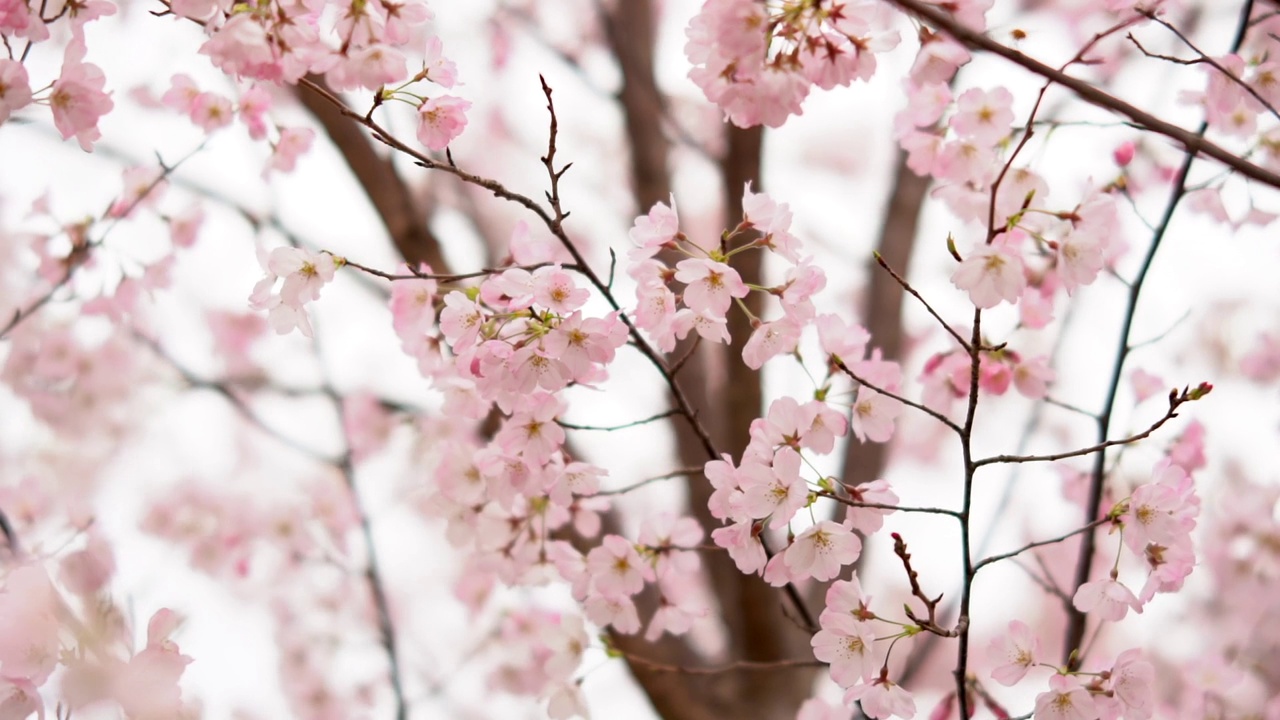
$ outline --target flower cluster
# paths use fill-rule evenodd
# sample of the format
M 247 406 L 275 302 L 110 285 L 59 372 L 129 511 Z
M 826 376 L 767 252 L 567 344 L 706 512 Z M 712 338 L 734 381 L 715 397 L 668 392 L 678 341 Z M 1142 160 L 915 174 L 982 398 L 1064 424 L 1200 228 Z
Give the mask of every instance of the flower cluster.
M 871 78 L 876 68 L 876 55 L 896 47 L 899 34 L 890 28 L 892 15 L 885 4 L 868 0 L 832 3 L 788 3 L 747 0 L 707 0 L 688 27 L 685 54 L 694 66 L 689 75 L 710 101 L 720 106 L 730 121 L 742 128 L 760 124 L 779 128 L 789 116 L 802 114 L 801 104 L 813 85 L 826 90 Z
M 1155 707 L 1155 668 L 1137 649 L 1123 651 L 1108 669 L 1098 672 L 1071 673 L 1060 671 L 1051 675 L 1048 680 L 1049 690 L 1036 695 L 1035 716 L 1065 720 L 1091 720 L 1098 717 L 1104 720 L 1146 720 L 1152 717 Z M 1014 686 L 1020 683 L 1032 669 L 1053 667 L 1044 660 L 1039 639 L 1028 625 L 1019 620 L 1012 620 L 1005 633 L 992 639 L 987 648 L 988 659 L 996 665 L 990 676 L 1004 686 Z
M 982 350 L 979 356 L 978 388 L 981 393 L 993 396 L 1003 395 L 1012 387 L 1022 396 L 1035 401 L 1044 398 L 1055 376 L 1047 356 L 1039 355 L 1029 358 L 1007 348 L 996 350 Z M 922 385 L 924 403 L 933 409 L 945 412 L 955 400 L 968 397 L 971 380 L 971 359 L 968 353 L 955 350 L 935 354 L 926 362 L 919 379 Z
M 304 306 L 308 302 L 317 300 L 324 285 L 333 280 L 336 269 L 346 261 L 327 252 L 313 252 L 304 248 L 292 247 L 280 247 L 271 251 L 265 262 L 266 275 L 254 287 L 249 299 L 254 310 L 267 311 L 270 324 L 278 334 L 285 334 L 297 327 L 306 337 L 312 337 L 312 329 Z M 282 277 L 283 281 L 277 291 L 276 284 Z
M 1109 578 L 1088 582 L 1079 587 L 1073 599 L 1074 606 L 1082 612 L 1096 613 L 1102 620 L 1121 621 L 1129 610 L 1140 613 L 1144 605 L 1158 593 L 1176 592 L 1195 566 L 1195 555 L 1190 537 L 1200 510 L 1200 500 L 1195 493 L 1194 481 L 1183 468 L 1166 460 L 1156 466 L 1153 480 L 1136 488 L 1128 499 L 1116 505 L 1111 514 L 1121 528 L 1124 545 L 1147 566 L 1149 573 L 1146 583 L 1137 595 L 1117 579 L 1116 572 Z
M 863 712 L 870 718 L 900 717 L 909 718 L 915 715 L 915 702 L 904 688 L 888 679 L 887 657 L 875 646 L 877 640 L 874 623 L 880 619 L 870 608 L 870 598 L 865 596 L 858 579 L 834 582 L 826 594 L 826 606 L 820 617 L 820 630 L 810 639 L 816 658 L 829 664 L 830 677 L 846 691 L 844 702 L 848 705 L 860 701 Z

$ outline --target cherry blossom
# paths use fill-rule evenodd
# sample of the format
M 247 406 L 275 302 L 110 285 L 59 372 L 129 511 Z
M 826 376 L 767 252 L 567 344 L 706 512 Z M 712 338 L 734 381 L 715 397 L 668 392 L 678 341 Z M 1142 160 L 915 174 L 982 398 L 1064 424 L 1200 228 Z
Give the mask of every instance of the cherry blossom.
M 251 306 L 257 310 L 268 310 L 269 321 L 278 334 L 284 334 L 296 327 L 309 338 L 313 334 L 303 305 L 319 298 L 321 288 L 333 279 L 339 261 L 329 253 L 314 253 L 303 248 L 281 247 L 271 251 L 266 263 L 267 274 L 255 287 L 250 299 Z M 273 289 L 276 283 L 283 276 L 284 281 L 278 290 Z
M 811 577 L 820 581 L 831 580 L 838 575 L 842 567 L 855 561 L 861 553 L 861 542 L 848 526 L 824 519 L 802 532 L 783 554 L 784 562 L 794 575 L 801 577 Z
M 692 258 L 679 262 L 675 279 L 687 285 L 681 297 L 686 305 L 696 312 L 704 312 L 713 317 L 723 316 L 728 310 L 734 298 L 743 298 L 750 292 L 736 271 L 727 264 L 708 259 Z
M 1082 612 L 1095 613 L 1102 619 L 1117 622 L 1123 619 L 1131 608 L 1136 613 L 1142 613 L 1142 602 L 1124 585 L 1113 579 L 1106 579 L 1088 582 L 1080 586 L 1073 598 L 1073 605 Z
M 56 127 L 64 139 L 75 137 L 84 151 L 92 151 L 94 142 L 102 136 L 98 126 L 100 118 L 112 110 L 114 104 L 104 89 L 106 80 L 100 68 L 94 64 L 83 62 L 87 50 L 83 40 L 75 40 L 68 44 L 60 76 L 52 87 L 49 99 Z
M 1094 702 L 1087 690 L 1077 684 L 1074 678 L 1066 675 L 1056 674 L 1049 679 L 1050 690 L 1036 696 L 1035 717 L 1050 720 L 1090 720 L 1097 716 Z
M 978 88 L 969 88 L 956 99 L 957 113 L 950 118 L 950 126 L 959 136 L 971 138 L 986 145 L 993 145 L 1008 135 L 1014 119 L 1012 108 L 1013 96 L 1006 88 L 997 87 L 989 91 L 984 91 Z
M 869 623 L 858 621 L 846 614 L 824 616 L 823 627 L 811 640 L 815 657 L 819 660 L 830 664 L 831 679 L 843 687 L 849 687 L 861 680 L 874 679 L 879 673 L 880 663 L 875 647 L 875 635 Z
M 472 106 L 469 101 L 450 95 L 442 95 L 425 100 L 418 108 L 419 120 L 417 131 L 418 140 L 431 150 L 443 150 L 462 133 L 467 123 L 466 111 Z
M 901 404 L 894 400 L 866 386 L 861 386 L 854 404 L 851 420 L 853 431 L 860 441 L 886 442 L 892 437 L 895 426 L 895 420 L 901 412 Z
M 891 681 L 883 675 L 869 683 L 854 685 L 847 690 L 844 700 L 847 705 L 855 701 L 860 702 L 862 710 L 868 717 L 875 718 L 897 717 L 907 719 L 914 717 L 916 710 L 914 701 L 909 693 L 899 685 Z
M 1022 260 L 1014 250 L 999 244 L 977 246 L 961 263 L 950 279 L 957 288 L 968 293 L 972 304 L 981 309 L 989 309 L 1003 302 L 1016 303 L 1025 288 L 1025 279 Z
M 599 547 L 593 548 L 587 557 L 587 568 L 593 579 L 592 587 L 599 593 L 609 598 L 633 595 L 641 590 L 649 576 L 646 566 L 634 546 L 624 538 L 616 535 L 607 535 Z
M 994 637 L 988 646 L 988 656 L 993 663 L 1000 663 L 991 673 L 993 679 L 1007 686 L 1016 685 L 1039 660 L 1040 650 L 1040 643 L 1033 630 L 1020 620 L 1013 620 L 1009 624 L 1007 633 Z
M 26 69 L 21 63 L 8 59 L 0 59 L 0 125 L 8 120 L 13 112 L 30 104 L 32 100 L 32 94 Z
M 786 525 L 792 517 L 807 502 L 808 490 L 806 484 L 800 476 L 801 457 L 790 447 L 783 447 L 775 454 L 770 473 L 740 473 L 739 479 L 743 495 L 739 505 L 748 517 L 762 519 L 772 517 L 770 527 L 781 527 Z

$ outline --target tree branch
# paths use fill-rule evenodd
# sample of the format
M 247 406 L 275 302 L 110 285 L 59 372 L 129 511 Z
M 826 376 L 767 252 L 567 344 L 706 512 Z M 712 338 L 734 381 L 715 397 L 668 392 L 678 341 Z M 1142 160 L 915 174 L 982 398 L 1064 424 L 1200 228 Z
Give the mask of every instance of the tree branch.
M 1203 132 L 1193 132 L 1163 120 L 1112 95 L 1087 82 L 1071 76 L 964 26 L 944 11 L 921 0 L 886 0 L 891 4 L 944 31 L 959 42 L 971 48 L 983 50 L 999 56 L 1070 90 L 1087 103 L 1123 116 L 1145 129 L 1169 138 L 1180 144 L 1192 157 L 1202 154 L 1217 160 L 1242 175 L 1272 187 L 1280 188 L 1280 175 L 1248 161 L 1237 154 L 1205 139 Z

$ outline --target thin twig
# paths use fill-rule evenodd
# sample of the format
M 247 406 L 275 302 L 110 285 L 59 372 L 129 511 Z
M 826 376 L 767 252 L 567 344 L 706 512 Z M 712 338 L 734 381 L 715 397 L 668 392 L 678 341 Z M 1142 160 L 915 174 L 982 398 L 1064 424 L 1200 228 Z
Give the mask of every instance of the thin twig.
M 671 665 L 652 661 L 630 653 L 622 653 L 627 660 L 653 671 L 676 673 L 690 675 L 714 675 L 741 670 L 752 670 L 765 671 L 792 668 L 804 668 L 823 667 L 828 664 L 814 659 L 794 659 L 771 661 L 739 661 L 714 667 L 691 667 Z
M 838 368 L 856 382 L 886 396 L 924 413 L 939 421 L 958 434 L 962 432 L 961 427 L 944 415 L 920 403 L 908 399 L 898 394 L 870 383 L 853 372 L 842 359 L 834 358 L 833 362 Z
M 882 509 L 906 513 L 937 514 L 960 518 L 960 512 L 943 508 L 904 506 L 876 503 L 870 503 L 852 500 L 836 494 L 825 491 L 817 491 L 815 495 L 833 500 L 844 505 L 855 508 L 863 508 Z
M 500 182 L 469 173 L 450 162 L 440 162 L 405 144 L 376 122 L 353 111 L 329 91 L 303 78 L 300 83 L 333 104 L 346 116 L 371 131 L 375 139 L 393 149 L 410 157 L 420 166 L 430 170 L 438 170 L 454 176 L 464 182 L 489 191 L 497 197 L 520 205 L 536 215 L 573 258 L 579 270 L 602 295 L 614 310 L 619 311 L 619 317 L 627 327 L 633 343 L 643 356 L 651 362 L 665 380 L 676 402 L 691 425 L 710 459 L 718 458 L 718 454 L 708 432 L 698 420 L 684 391 L 674 379 L 659 354 L 645 341 L 629 316 L 624 312 L 610 289 L 594 272 L 555 216 L 529 197 L 510 190 Z
M 1084 526 L 1054 538 L 1029 543 L 1015 550 L 1008 552 L 988 557 L 975 564 L 974 568 L 975 572 L 985 566 L 1006 559 L 1015 557 L 1022 553 L 1035 548 L 1058 543 L 1107 523 L 1111 522 L 1110 518 L 1101 518 Z
M 608 426 L 581 425 L 562 421 L 557 418 L 556 423 L 562 427 L 569 429 L 589 431 L 603 431 L 608 432 L 632 428 L 681 414 L 680 409 L 674 408 L 658 414 L 639 420 L 619 425 Z
M 1179 406 L 1189 399 L 1183 398 L 1171 398 L 1170 407 L 1163 416 L 1144 431 L 1125 438 L 1106 441 L 1087 447 L 1065 452 L 1043 455 L 1000 455 L 979 459 L 974 462 L 975 467 L 996 463 L 1051 462 L 1064 459 L 1089 455 L 1100 452 L 1108 448 L 1135 443 L 1148 437 L 1170 420 L 1178 416 L 1176 411 Z
M 1131 34 L 1128 38 L 1135 44 L 1144 55 L 1156 57 L 1184 65 L 1201 64 L 1209 65 L 1244 90 L 1274 117 L 1280 120 L 1280 112 L 1253 87 L 1241 78 L 1237 77 L 1215 59 L 1202 51 L 1182 32 L 1152 11 L 1146 10 L 1138 10 L 1140 14 L 1159 25 L 1163 26 L 1172 33 L 1191 50 L 1197 54 L 1197 58 L 1191 61 L 1165 56 L 1154 56 L 1147 52 Z
M 908 293 L 917 299 L 935 319 L 961 346 L 966 352 L 970 351 L 968 343 L 949 323 L 945 321 L 921 295 L 917 290 L 913 287 L 887 263 L 879 252 L 875 251 L 873 255 L 877 263 Z
M 77 269 L 87 263 L 91 250 L 101 246 L 123 219 L 127 217 L 164 181 L 185 162 L 203 149 L 206 143 L 202 141 L 198 146 L 182 157 L 172 165 L 166 165 L 162 160 L 158 160 L 162 172 L 144 188 L 142 192 L 118 214 L 112 216 L 109 209 L 115 204 L 116 198 L 103 211 L 100 219 L 110 218 L 110 222 L 99 238 L 78 243 L 73 240 L 71 253 L 65 260 L 66 265 L 64 274 L 49 290 L 23 308 L 17 309 L 9 321 L 0 331 L 0 340 L 4 338 L 22 322 L 32 316 L 52 300 L 55 294 L 69 283 Z
M 1148 130 L 1176 141 L 1191 155 L 1203 154 L 1220 162 L 1244 176 L 1276 188 L 1280 188 L 1280 175 L 1248 161 L 1240 156 L 1204 138 L 1203 133 L 1193 132 L 1163 120 L 1104 91 L 1089 82 L 1073 77 L 967 27 L 936 6 L 920 0 L 886 0 L 890 3 L 941 29 L 964 45 L 995 54 L 1072 91 L 1085 102 L 1126 117 Z
M 678 477 L 699 475 L 703 473 L 704 469 L 700 467 L 693 467 L 689 468 L 684 468 L 661 475 L 644 479 L 635 483 L 617 489 L 599 492 L 594 496 L 603 496 L 622 495 L 657 482 Z
M 1109 434 L 1112 415 L 1118 395 L 1124 367 L 1132 349 L 1131 339 L 1137 306 L 1145 281 L 1175 213 L 1185 195 L 1190 172 L 1197 156 L 1195 143 L 1186 145 L 1187 151 L 1173 181 L 1161 220 L 1157 225 L 1135 277 L 1129 287 L 1114 361 L 1102 410 L 1098 417 L 1098 440 L 1105 441 Z M 1063 644 L 1063 659 L 1070 669 L 1077 669 L 1085 657 L 1080 651 L 1086 630 L 1087 616 L 1072 605 L 1066 608 L 1068 617 Z M 1095 455 L 1090 481 L 1089 491 L 1084 510 L 1084 522 L 1092 522 L 1098 515 L 1103 495 L 1106 476 L 1106 450 Z M 1088 532 L 1083 535 L 1072 586 L 1079 587 L 1087 582 L 1091 574 L 1096 546 L 1096 533 Z M 1237 52 L 1243 44 L 1254 4 L 1253 0 L 1245 0 L 1241 7 L 1238 23 L 1230 52 Z M 1202 121 L 1194 137 L 1203 138 L 1208 130 L 1208 121 Z
M 924 605 L 928 614 L 928 618 L 919 618 L 908 605 L 905 609 L 905 613 L 908 618 L 926 631 L 942 637 L 956 637 L 961 631 L 959 623 L 955 629 L 944 629 L 937 624 L 937 609 L 942 599 L 941 594 L 934 598 L 928 597 L 923 591 L 919 583 L 918 574 L 912 567 L 910 562 L 911 556 L 907 551 L 905 542 L 900 533 L 890 533 L 894 543 L 894 553 L 900 558 L 909 581 L 912 595 L 920 600 Z

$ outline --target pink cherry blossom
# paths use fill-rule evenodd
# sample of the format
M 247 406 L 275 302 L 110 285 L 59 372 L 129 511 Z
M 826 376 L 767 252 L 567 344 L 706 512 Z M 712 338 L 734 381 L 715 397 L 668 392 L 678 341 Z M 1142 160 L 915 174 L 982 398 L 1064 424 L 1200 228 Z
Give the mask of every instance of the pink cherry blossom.
M 1112 578 L 1088 582 L 1080 586 L 1073 598 L 1073 605 L 1077 610 L 1087 613 L 1096 613 L 1099 618 L 1114 622 L 1122 620 L 1130 609 L 1139 614 L 1142 612 L 1142 603 L 1127 587 Z
M 758 370 L 768 360 L 781 354 L 792 352 L 795 348 L 800 336 L 800 327 L 788 319 L 760 324 L 754 331 L 743 348 L 743 360 L 748 367 Z
M 763 546 L 758 536 L 753 521 L 745 520 L 712 531 L 711 536 L 714 543 L 728 551 L 739 571 L 748 574 L 759 573 L 765 566 L 768 559 Z
M 774 249 L 783 257 L 793 263 L 799 262 L 799 242 L 790 232 L 793 216 L 788 203 L 776 201 L 766 193 L 754 193 L 749 182 L 745 187 L 743 197 L 744 222 L 762 233 L 764 242 Z
M 952 274 L 951 280 L 956 287 L 968 293 L 972 304 L 981 309 L 993 308 L 1001 302 L 1016 303 L 1021 295 L 1026 284 L 1021 257 L 1013 249 L 997 244 L 977 246 Z
M 267 114 L 272 106 L 272 99 L 270 94 L 262 85 L 254 84 L 240 95 L 237 114 L 248 129 L 250 137 L 255 140 L 261 140 L 266 138 L 268 129 Z
M 1012 111 L 1013 96 L 1005 87 L 997 87 L 989 91 L 976 88 L 970 88 L 960 95 L 956 102 L 957 111 L 950 121 L 950 127 L 961 136 L 970 138 L 987 145 L 994 145 L 1008 135 L 1015 116 Z
M 824 614 L 823 628 L 810 639 L 815 658 L 829 664 L 832 679 L 842 687 L 849 687 L 861 680 L 875 679 L 880 670 L 880 661 L 875 648 L 875 634 L 870 623 L 856 620 L 848 614 L 839 614 L 828 616 Z
M 1094 702 L 1087 690 L 1079 685 L 1075 679 L 1067 675 L 1055 674 L 1049 679 L 1050 690 L 1036 696 L 1035 717 L 1039 720 L 1094 720 L 1097 716 Z
M 45 720 L 45 714 L 44 703 L 36 684 L 23 678 L 10 678 L 0 677 L 0 718 L 7 720 L 25 720 L 34 714 L 38 720 Z
M 835 582 L 828 588 L 825 598 L 825 608 L 821 614 L 819 622 L 824 627 L 832 624 L 831 616 L 838 615 L 847 615 L 859 620 L 871 619 L 875 616 L 866 609 L 871 599 L 864 595 L 858 576 L 854 575 L 848 580 L 839 580 Z
M 851 423 L 854 432 L 860 441 L 887 442 L 891 439 L 895 426 L 895 420 L 902 410 L 900 403 L 866 386 L 861 386 L 853 407 Z
M 750 517 L 760 519 L 772 517 L 770 527 L 776 528 L 785 526 L 793 516 L 807 502 L 808 492 L 806 483 L 800 476 L 801 459 L 798 453 L 790 447 L 782 447 L 775 456 L 772 465 L 772 471 L 767 474 L 759 474 L 746 472 L 738 474 L 743 493 L 741 508 Z
M 1127 511 L 1120 517 L 1124 522 L 1124 540 L 1130 549 L 1140 554 L 1149 543 L 1169 546 L 1189 537 L 1190 528 L 1184 523 L 1179 515 L 1183 508 L 1184 503 L 1174 487 L 1159 483 L 1147 483 L 1135 489 L 1128 502 Z
M 1027 398 L 1036 400 L 1043 399 L 1047 394 L 1049 385 L 1056 378 L 1056 373 L 1050 365 L 1050 360 L 1047 356 L 1042 355 L 1019 361 L 1013 370 L 1012 377 L 1014 385 L 1020 394 Z
M 440 330 L 456 352 L 475 343 L 485 319 L 484 314 L 479 306 L 464 293 L 455 290 L 444 296 L 444 308 L 440 314 Z
M 640 630 L 641 625 L 635 605 L 631 598 L 625 595 L 606 596 L 602 595 L 592 595 L 586 599 L 583 606 L 589 620 L 596 625 L 603 627 L 610 626 L 619 632 L 625 634 L 634 634 Z
M 646 580 L 650 578 L 650 573 L 633 544 L 621 536 L 608 535 L 603 538 L 601 545 L 591 550 L 587 556 L 587 569 L 592 578 L 592 586 L 595 591 L 606 598 L 634 595 L 642 590 Z
M 533 272 L 532 279 L 533 299 L 537 304 L 558 314 L 566 315 L 580 308 L 588 300 L 590 293 L 584 288 L 577 287 L 572 275 L 559 266 L 545 266 Z
M 844 697 L 845 704 L 851 704 L 856 701 L 861 703 L 862 710 L 870 718 L 880 718 L 897 717 L 907 719 L 914 717 L 916 709 L 912 696 L 902 687 L 882 676 L 869 683 L 855 685 L 848 689 Z
M 385 85 L 390 85 L 404 80 L 408 74 L 405 55 L 394 47 L 381 44 L 374 44 L 352 51 L 329 70 L 326 78 L 335 90 L 353 90 L 359 88 L 375 90 Z
M 865 354 L 870 335 L 866 329 L 859 325 L 846 324 L 844 319 L 834 314 L 822 314 L 815 319 L 822 350 L 829 355 L 834 355 L 846 362 L 861 360 Z
M 1129 380 L 1134 390 L 1136 401 L 1140 403 L 1153 396 L 1167 389 L 1168 385 L 1163 379 L 1141 368 L 1137 368 L 1130 373 Z
M 277 81 L 285 78 L 284 68 L 279 62 L 266 29 L 252 13 L 238 13 L 231 16 L 200 48 L 201 53 L 208 56 L 213 64 L 228 74 L 270 81 Z
M 1122 714 L 1125 720 L 1146 720 L 1153 715 L 1155 703 L 1155 686 L 1156 674 L 1154 666 L 1148 661 L 1144 660 L 1141 651 L 1137 649 L 1130 649 L 1121 653 L 1110 671 L 1110 681 L 1112 690 L 1122 706 Z
M 853 503 L 865 503 L 879 505 L 896 506 L 899 502 L 899 496 L 892 489 L 885 479 L 878 479 L 874 481 L 856 486 L 846 486 Z M 879 531 L 883 526 L 884 518 L 893 512 L 892 509 L 881 507 L 847 507 L 845 519 L 856 530 L 865 535 L 870 535 Z
M 425 100 L 418 108 L 419 120 L 417 135 L 420 142 L 431 150 L 443 150 L 462 133 L 467 123 L 466 111 L 472 106 L 469 101 L 450 95 L 443 95 Z
M 739 514 L 742 494 L 739 483 L 739 470 L 734 467 L 732 457 L 723 453 L 721 460 L 708 461 L 704 466 L 704 473 L 714 490 L 708 502 L 709 509 L 713 517 L 724 520 Z
M 714 317 L 722 317 L 728 311 L 733 299 L 746 297 L 749 292 L 736 270 L 725 263 L 703 258 L 692 258 L 681 261 L 678 265 L 675 279 L 687 285 L 682 295 L 685 304 L 695 312 L 706 313 Z
M 1034 665 L 1040 662 L 1040 642 L 1032 629 L 1020 620 L 1014 620 L 1009 623 L 1007 632 L 992 639 L 988 646 L 987 654 L 989 659 L 998 665 L 991 673 L 992 678 L 1003 685 L 1010 686 L 1016 685 Z
M 824 519 L 802 532 L 784 552 L 785 562 L 792 573 L 801 577 L 811 577 L 820 581 L 831 580 L 839 574 L 843 566 L 853 563 L 861 553 L 861 542 L 848 526 Z
M 289 128 L 281 127 L 279 131 L 279 139 L 272 146 L 272 154 L 266 169 L 289 173 L 295 169 L 298 159 L 312 147 L 315 137 L 315 131 L 310 128 Z
M 806 416 L 813 417 L 807 428 L 803 429 L 801 444 L 804 448 L 823 454 L 831 453 L 835 447 L 835 439 L 847 435 L 848 423 L 844 415 L 822 401 L 815 400 L 806 404 L 804 409 Z
M 230 125 L 234 118 L 234 107 L 229 99 L 216 93 L 208 92 L 202 92 L 195 96 L 190 106 L 189 114 L 193 122 L 208 134 Z
M 38 565 L 26 564 L 11 569 L 5 579 L 4 591 L 0 596 L 0 659 L 0 677 L 28 679 L 38 685 L 44 682 L 57 665 L 59 649 L 59 625 L 56 615 L 59 598 L 44 569 Z
M 679 221 L 673 197 L 670 206 L 661 202 L 655 203 L 646 215 L 638 216 L 629 232 L 629 238 L 637 247 L 632 250 L 629 256 L 633 262 L 653 257 L 663 247 L 673 244 L 679 232 Z
M 30 104 L 32 100 L 32 94 L 25 66 L 19 62 L 9 59 L 0 59 L 0 125 L 8 120 L 12 113 Z
M 56 127 L 64 139 L 75 137 L 84 151 L 92 151 L 94 141 L 101 137 L 98 124 L 101 117 L 111 111 L 114 105 L 108 93 L 104 92 L 105 77 L 97 65 L 82 62 L 87 52 L 83 40 L 77 39 L 68 44 L 60 76 L 53 84 L 49 99 Z

